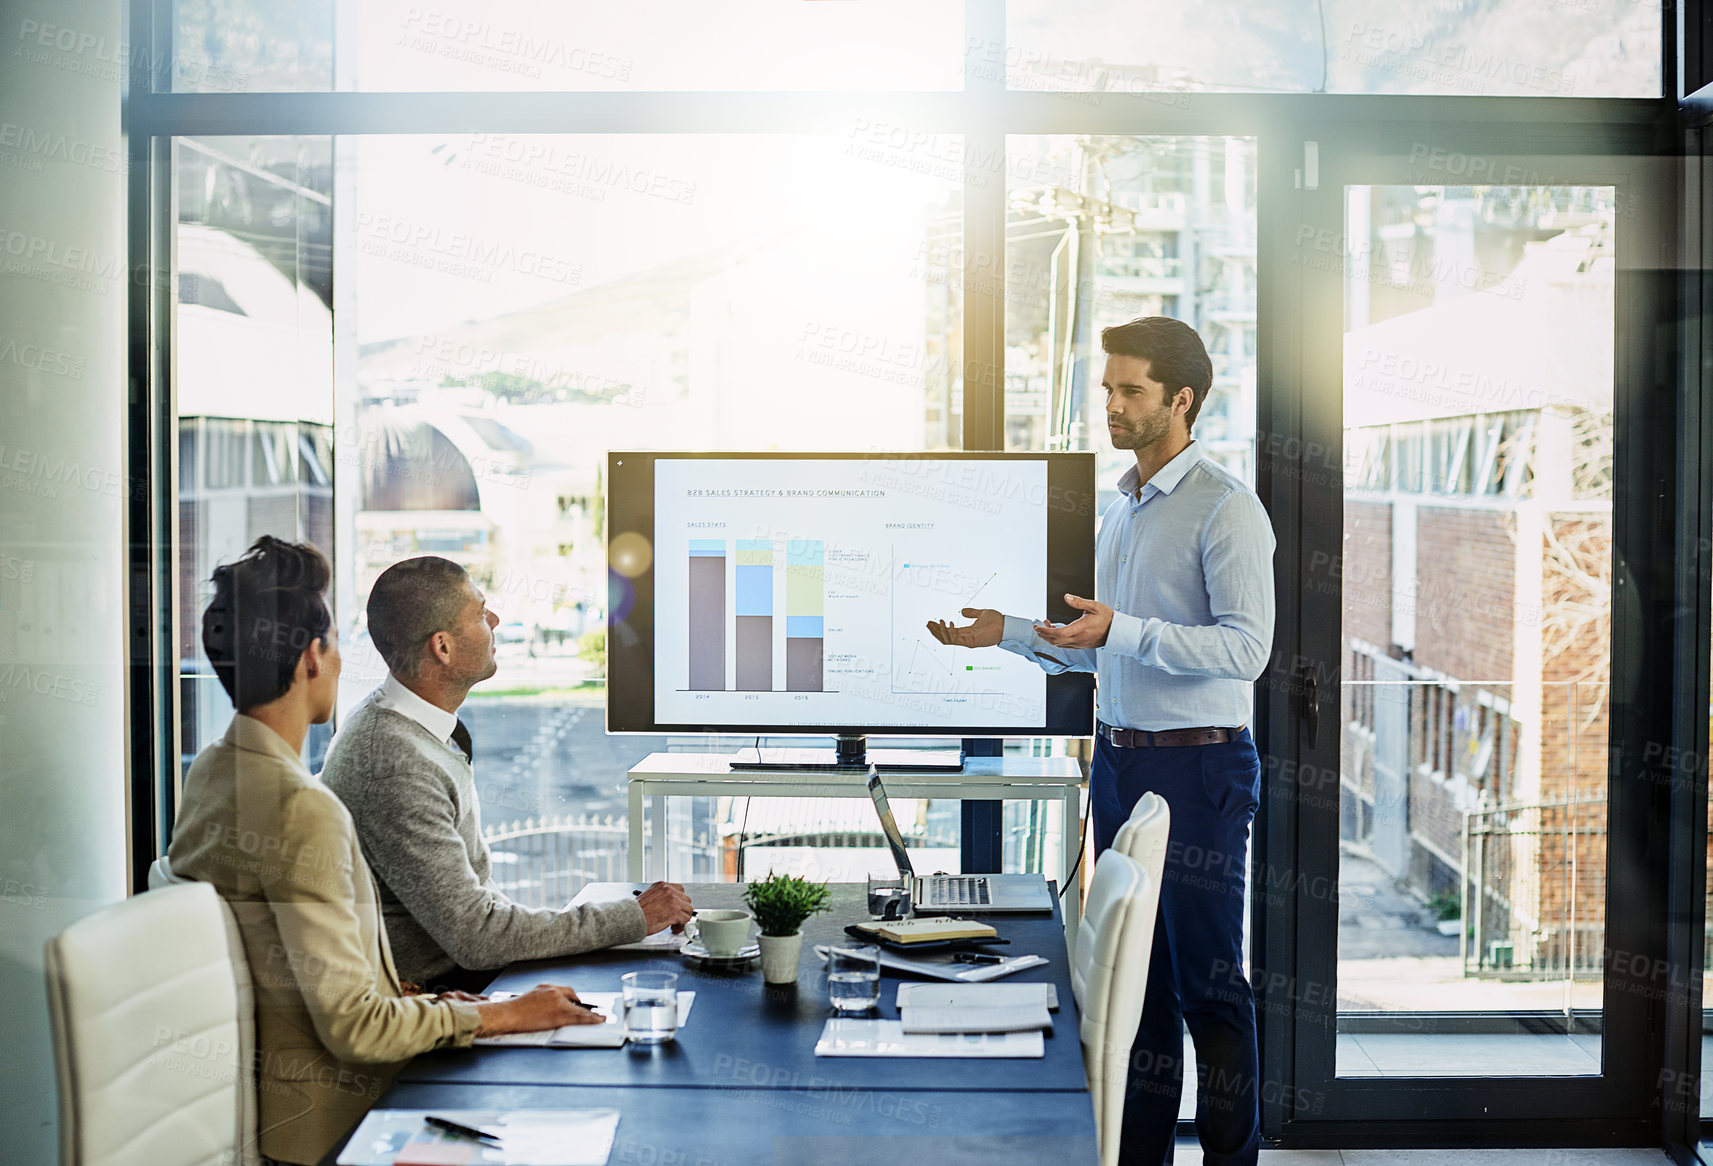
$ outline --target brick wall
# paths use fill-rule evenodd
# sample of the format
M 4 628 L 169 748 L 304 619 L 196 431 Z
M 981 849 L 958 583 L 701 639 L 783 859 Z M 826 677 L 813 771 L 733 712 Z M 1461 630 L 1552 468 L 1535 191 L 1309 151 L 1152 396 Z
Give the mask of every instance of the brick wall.
M 1593 924 L 1604 919 L 1607 839 L 1605 833 L 1608 776 L 1610 618 L 1610 516 L 1549 515 L 1553 546 L 1542 555 L 1542 612 L 1523 614 L 1523 618 L 1541 618 L 1543 639 L 1541 753 L 1542 800 L 1586 799 L 1600 804 L 1547 812 L 1543 825 L 1561 833 L 1554 841 L 1542 840 L 1540 918 L 1561 921 L 1573 908 L 1577 921 Z
M 1346 501 L 1344 509 L 1344 531 L 1342 575 L 1345 635 L 1385 648 L 1391 641 L 1391 505 L 1386 503 Z
M 1417 542 L 1416 663 L 1461 680 L 1509 680 L 1514 670 L 1515 572 L 1515 516 L 1505 511 L 1421 506 L 1417 513 Z

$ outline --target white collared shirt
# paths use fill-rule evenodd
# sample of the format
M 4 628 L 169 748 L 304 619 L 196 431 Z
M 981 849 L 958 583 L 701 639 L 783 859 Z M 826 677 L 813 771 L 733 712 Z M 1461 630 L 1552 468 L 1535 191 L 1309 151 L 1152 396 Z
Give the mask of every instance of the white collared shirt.
M 1097 716 L 1117 727 L 1158 731 L 1203 726 L 1238 727 L 1250 720 L 1252 685 L 1270 660 L 1275 620 L 1272 562 L 1275 541 L 1269 520 L 1253 490 L 1191 443 L 1142 485 L 1134 465 L 1118 480 L 1120 495 L 1104 514 L 1097 540 L 1096 598 L 1115 609 L 1105 646 L 1098 649 L 1061 649 L 1039 638 L 1029 619 L 1007 615 L 1001 646 L 1033 660 L 1050 673 L 1076 669 L 1097 673 Z
M 390 673 L 375 694 L 375 702 L 380 707 L 398 712 L 420 724 L 437 739 L 450 746 L 453 731 L 458 721 L 456 714 L 445 710 L 427 701 L 409 689 Z

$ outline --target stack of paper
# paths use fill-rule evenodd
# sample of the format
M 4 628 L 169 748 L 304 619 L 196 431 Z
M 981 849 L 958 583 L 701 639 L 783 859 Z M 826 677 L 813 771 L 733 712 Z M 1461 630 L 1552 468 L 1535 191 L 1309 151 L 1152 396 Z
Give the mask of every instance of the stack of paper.
M 846 1057 L 999 1058 L 1038 1058 L 1044 1056 L 1044 1039 L 1041 1031 L 969 1034 L 905 1033 L 901 1021 L 835 1018 L 827 1021 L 815 1050 L 817 1056 Z
M 477 1046 L 512 1046 L 570 1048 L 614 1048 L 622 1046 L 626 1040 L 620 1012 L 621 994 L 617 992 L 583 992 L 578 995 L 582 1001 L 592 1005 L 605 1018 L 601 1024 L 568 1025 L 557 1029 L 525 1033 L 515 1033 L 478 1038 L 473 1043 Z M 678 991 L 678 1027 L 685 1027 L 696 995 L 694 991 Z M 511 998 L 515 993 L 494 993 L 490 998 L 496 1000 Z
M 1044 1004 L 979 1007 L 945 1007 L 939 1008 L 912 1006 L 901 1011 L 902 1031 L 907 1034 L 924 1033 L 950 1033 L 954 1034 L 1023 1032 L 1049 1030 L 1053 1024 Z
M 900 982 L 897 989 L 896 1004 L 900 1011 L 908 1005 L 937 1008 L 992 1005 L 997 1006 L 1040 1003 L 1050 1010 L 1058 1010 L 1059 1004 L 1055 984 L 1042 982 L 969 985 L 946 983 Z
M 905 1033 L 997 1033 L 1051 1030 L 1052 1024 L 1048 1005 L 1052 984 L 975 984 L 971 985 L 913 985 L 910 993 L 901 985 L 898 999 L 902 1028 Z
M 424 1166 L 428 1164 L 490 1164 L 494 1166 L 604 1166 L 611 1153 L 620 1116 L 617 1109 L 495 1111 L 491 1110 L 400 1110 L 378 1109 L 368 1113 L 337 1159 L 339 1166 Z M 423 1120 L 431 1113 L 463 1124 L 494 1131 L 501 1139 L 498 1147 L 436 1130 Z

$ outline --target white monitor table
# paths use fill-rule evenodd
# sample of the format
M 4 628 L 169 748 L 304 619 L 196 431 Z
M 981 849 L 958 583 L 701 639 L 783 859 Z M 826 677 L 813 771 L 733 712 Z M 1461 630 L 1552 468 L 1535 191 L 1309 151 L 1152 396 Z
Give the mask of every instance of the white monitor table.
M 675 796 L 805 797 L 868 798 L 865 770 L 732 770 L 730 754 L 654 753 L 647 756 L 628 772 L 629 824 L 628 877 L 635 882 L 667 879 L 665 798 Z M 1081 913 L 1080 885 L 1075 875 L 1081 814 L 1081 770 L 1073 757 L 968 757 L 961 773 L 889 772 L 884 776 L 889 795 L 902 798 L 1058 801 L 1061 806 L 1061 886 L 1068 887 L 1064 913 L 1068 939 L 1074 940 L 1076 922 Z M 643 798 L 651 798 L 649 819 L 651 840 L 645 872 Z

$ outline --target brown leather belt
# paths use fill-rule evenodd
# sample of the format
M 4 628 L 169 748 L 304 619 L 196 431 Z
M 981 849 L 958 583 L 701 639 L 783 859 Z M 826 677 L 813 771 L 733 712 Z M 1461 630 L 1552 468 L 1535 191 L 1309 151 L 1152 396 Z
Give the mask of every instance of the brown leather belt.
M 1097 721 L 1097 733 L 1111 744 L 1120 748 L 1200 746 L 1231 742 L 1244 726 L 1235 729 L 1220 727 L 1203 727 L 1154 732 L 1119 728 Z

